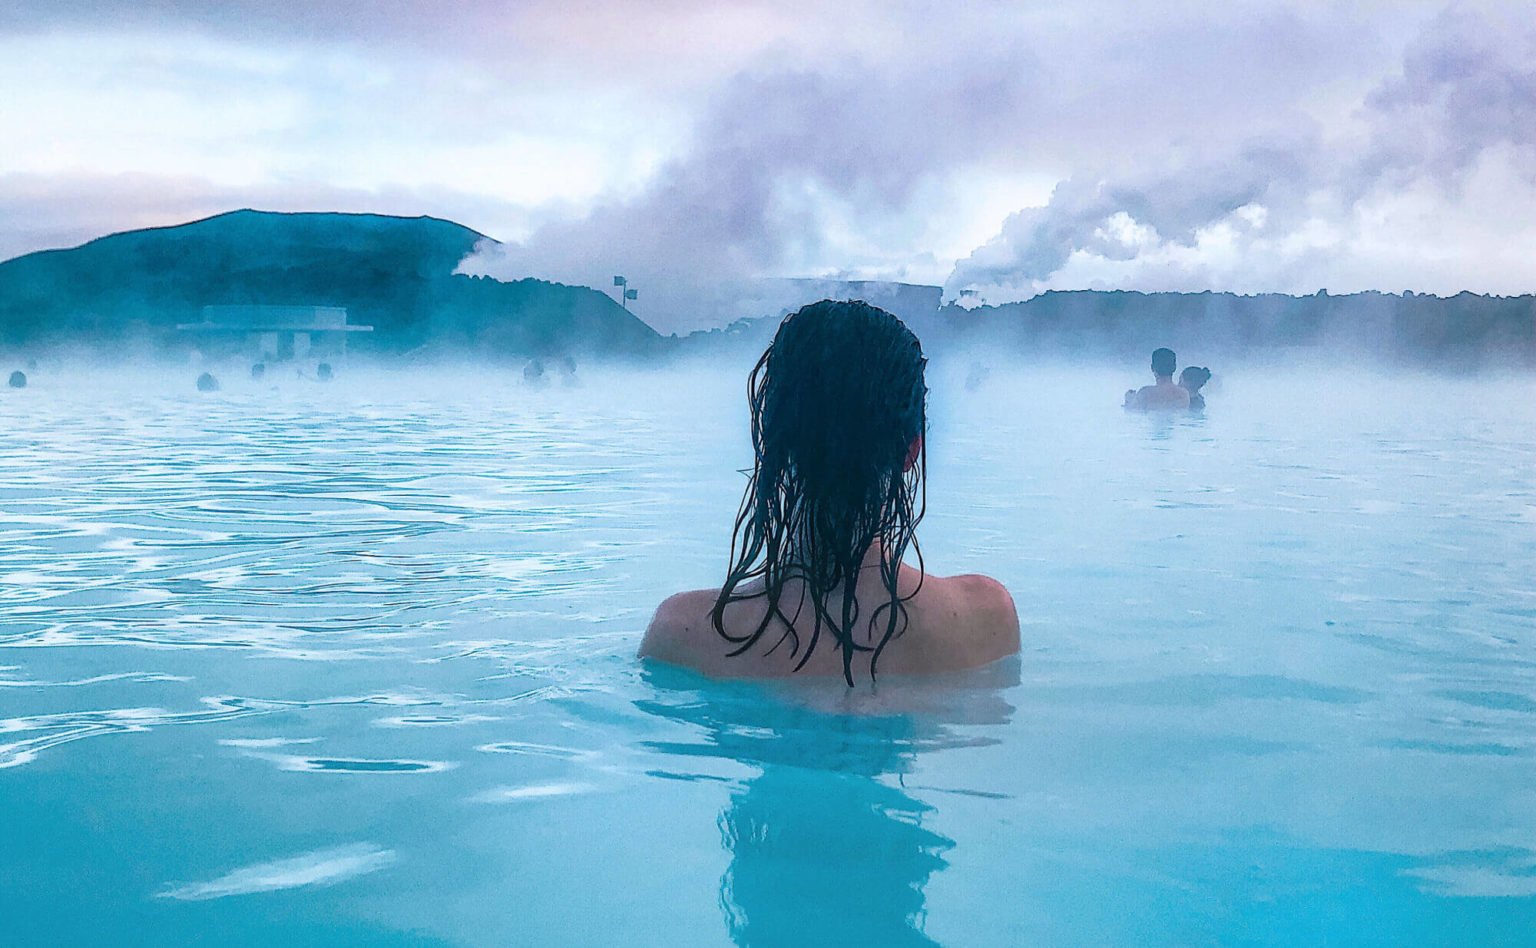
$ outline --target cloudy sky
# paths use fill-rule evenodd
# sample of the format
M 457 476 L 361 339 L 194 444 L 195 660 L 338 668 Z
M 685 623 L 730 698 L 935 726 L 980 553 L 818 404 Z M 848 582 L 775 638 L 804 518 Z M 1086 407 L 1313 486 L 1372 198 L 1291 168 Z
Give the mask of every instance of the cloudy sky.
M 423 0 L 8 0 L 0 15 L 0 257 L 79 242 L 114 230 L 178 222 L 234 208 L 367 211 L 452 218 L 507 243 L 474 265 L 491 272 L 598 283 L 619 271 L 652 288 L 758 276 L 837 276 L 942 283 L 951 296 L 1002 302 L 1053 288 L 1474 291 L 1512 293 L 1536 291 L 1536 13 L 1530 0 L 1473 3 L 1079 2 L 934 2 Z

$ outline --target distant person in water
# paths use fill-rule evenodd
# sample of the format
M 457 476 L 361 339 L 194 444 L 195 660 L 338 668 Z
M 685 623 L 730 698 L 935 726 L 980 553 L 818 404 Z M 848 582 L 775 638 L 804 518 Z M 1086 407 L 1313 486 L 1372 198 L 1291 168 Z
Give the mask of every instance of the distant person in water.
M 334 374 L 332 366 L 328 363 L 322 362 L 317 365 L 316 371 L 317 379 L 323 382 L 332 380 Z
M 253 363 L 250 370 L 250 376 L 252 380 L 260 380 L 264 378 L 266 368 L 265 364 L 261 362 Z
M 917 338 L 893 315 L 862 302 L 821 301 L 787 316 L 748 379 L 754 466 L 736 522 L 731 563 L 721 588 L 678 593 L 660 604 L 640 646 L 640 655 L 720 677 L 780 677 L 794 673 L 841 678 L 848 684 L 878 674 L 932 673 L 979 666 L 1018 652 L 1019 625 L 1011 595 L 996 581 L 978 574 L 943 578 L 926 575 L 914 536 L 925 507 L 926 364 Z
M 1126 392 L 1124 405 L 1127 409 L 1143 411 L 1187 410 L 1190 406 L 1189 392 L 1173 382 L 1173 375 L 1177 368 L 1176 354 L 1169 348 L 1158 348 L 1152 353 L 1151 368 L 1155 377 L 1155 384 Z
M 196 387 L 199 392 L 211 392 L 218 391 L 220 387 L 218 380 L 210 373 L 204 372 L 196 379 Z
M 545 381 L 546 370 L 543 361 L 539 359 L 533 359 L 524 366 L 523 375 L 525 382 L 532 384 L 543 384 Z
M 1189 408 L 1194 411 L 1203 410 L 1205 406 L 1205 399 L 1200 393 L 1200 389 L 1213 377 L 1208 367 L 1188 366 L 1180 373 L 1179 385 L 1189 393 Z
M 18 389 L 27 387 L 27 377 L 25 373 L 19 370 L 10 373 L 8 381 L 9 387 Z

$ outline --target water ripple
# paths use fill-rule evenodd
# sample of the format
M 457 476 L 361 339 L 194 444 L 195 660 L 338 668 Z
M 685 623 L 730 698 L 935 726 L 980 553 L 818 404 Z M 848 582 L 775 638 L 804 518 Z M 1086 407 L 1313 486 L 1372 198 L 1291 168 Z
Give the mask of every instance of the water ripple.
M 360 843 L 311 851 L 295 856 L 239 868 L 207 882 L 172 885 L 160 894 L 163 899 L 196 901 L 314 886 L 327 886 L 389 867 L 398 860 L 394 851 L 365 843 Z

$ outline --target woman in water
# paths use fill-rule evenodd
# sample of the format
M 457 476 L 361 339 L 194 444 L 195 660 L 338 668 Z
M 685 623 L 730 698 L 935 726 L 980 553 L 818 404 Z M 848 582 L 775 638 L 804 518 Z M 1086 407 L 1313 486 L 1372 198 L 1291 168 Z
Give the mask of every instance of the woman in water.
M 1208 368 L 1195 366 L 1188 366 L 1182 371 L 1178 384 L 1189 392 L 1190 410 L 1199 411 L 1205 409 L 1205 401 L 1204 396 L 1200 394 L 1200 388 L 1212 379 L 1212 374 Z
M 841 677 L 851 686 L 858 675 L 931 673 L 981 666 L 1019 650 L 1019 624 L 1011 597 L 999 583 L 985 576 L 926 577 L 913 533 L 924 512 L 925 361 L 918 340 L 895 316 L 862 302 L 821 301 L 788 316 L 748 379 L 755 464 L 735 525 L 730 566 L 722 588 L 678 593 L 661 604 L 647 631 L 639 654 L 720 677 L 774 677 L 797 673 Z M 910 551 L 917 566 L 903 562 Z

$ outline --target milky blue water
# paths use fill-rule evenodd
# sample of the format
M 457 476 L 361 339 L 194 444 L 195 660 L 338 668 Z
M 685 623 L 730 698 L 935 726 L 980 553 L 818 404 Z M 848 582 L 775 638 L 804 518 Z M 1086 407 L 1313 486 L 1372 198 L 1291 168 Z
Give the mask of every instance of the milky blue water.
M 494 374 L 345 375 L 332 385 L 227 383 L 225 392 L 199 396 L 187 376 L 34 372 L 31 388 L 0 394 L 0 936 L 5 944 L 721 944 L 1530 943 L 1536 923 L 1536 395 L 1531 383 L 1287 377 L 1277 372 L 1228 372 L 1203 419 L 1125 416 L 1116 404 L 1140 372 L 998 369 L 973 392 L 942 364 L 934 376 L 929 515 L 920 534 L 931 570 L 992 572 L 1014 592 L 1024 629 L 1020 660 L 946 680 L 882 680 L 877 689 L 711 683 L 632 660 L 650 610 L 667 592 L 717 582 L 747 456 L 740 373 L 696 370 L 588 378 L 582 387 L 533 390 Z

